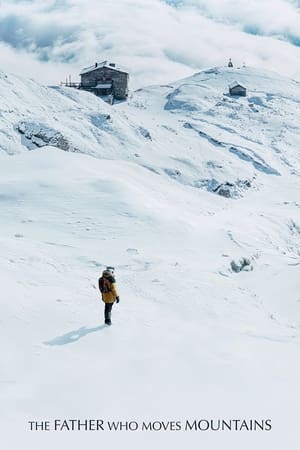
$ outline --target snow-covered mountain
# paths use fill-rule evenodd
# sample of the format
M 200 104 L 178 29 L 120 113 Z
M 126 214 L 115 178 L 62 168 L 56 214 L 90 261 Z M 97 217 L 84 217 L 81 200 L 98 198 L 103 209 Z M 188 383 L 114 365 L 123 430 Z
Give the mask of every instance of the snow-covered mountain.
M 12 75 L 0 74 L 1 253 L 0 257 L 2 354 L 1 387 L 3 412 L 0 418 L 6 429 L 7 450 L 49 448 L 95 448 L 97 442 L 110 443 L 111 448 L 139 448 L 196 446 L 198 434 L 149 434 L 146 446 L 143 433 L 58 434 L 28 433 L 27 420 L 54 418 L 169 419 L 257 416 L 281 421 L 282 428 L 294 419 L 291 399 L 297 391 L 299 375 L 299 348 L 300 180 L 300 83 L 270 72 L 249 68 L 213 68 L 169 85 L 153 86 L 133 92 L 128 102 L 111 106 L 91 94 L 68 88 L 48 88 Z M 97 279 L 106 264 L 115 266 L 121 301 L 113 310 L 113 328 L 103 328 L 103 308 L 97 289 Z M 226 436 L 228 448 L 295 449 L 293 431 L 287 437 L 279 426 L 269 434 L 253 434 L 246 442 L 243 434 Z M 247 97 L 229 97 L 228 84 L 236 80 L 247 88 Z M 221 434 L 200 436 L 209 448 L 215 449 L 225 438 Z M 11 432 L 16 425 L 23 430 L 13 436 Z

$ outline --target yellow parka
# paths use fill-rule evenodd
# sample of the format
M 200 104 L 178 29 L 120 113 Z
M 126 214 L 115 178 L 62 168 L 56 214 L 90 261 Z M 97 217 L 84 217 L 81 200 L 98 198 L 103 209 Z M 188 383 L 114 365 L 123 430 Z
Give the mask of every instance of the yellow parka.
M 102 276 L 99 280 L 99 289 L 101 293 L 102 297 L 102 301 L 106 303 L 114 303 L 118 296 L 117 286 L 116 285 L 115 278 L 112 276 Z

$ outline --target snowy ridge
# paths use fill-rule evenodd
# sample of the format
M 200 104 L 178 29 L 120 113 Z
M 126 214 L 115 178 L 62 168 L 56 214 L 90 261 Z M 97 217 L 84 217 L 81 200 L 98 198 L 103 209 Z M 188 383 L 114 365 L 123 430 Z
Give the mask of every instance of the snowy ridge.
M 65 150 L 83 153 L 102 158 L 116 158 L 130 160 L 161 173 L 172 173 L 182 182 L 193 186 L 201 184 L 201 180 L 218 176 L 217 182 L 237 182 L 237 172 L 245 179 L 252 180 L 257 171 L 280 175 L 282 171 L 299 173 L 299 159 L 294 149 L 299 143 L 297 120 L 300 104 L 300 84 L 275 74 L 246 68 L 236 69 L 216 68 L 201 72 L 172 86 L 153 87 L 133 93 L 129 103 L 111 107 L 90 94 L 67 88 L 54 89 L 43 87 L 32 81 L 1 74 L 0 92 L 3 99 L 3 119 L 0 130 L 2 137 L 0 144 L 1 150 L 12 154 L 46 145 L 53 145 Z M 228 95 L 227 88 L 229 81 L 238 77 L 248 88 L 247 98 L 233 98 Z M 207 155 L 215 156 L 223 170 L 213 171 L 205 169 L 205 161 L 211 168 L 212 162 Z M 192 138 L 190 130 L 196 131 L 198 135 Z M 219 147 L 220 152 L 212 151 L 212 146 Z M 179 163 L 184 156 L 185 162 Z
M 298 383 L 300 330 L 299 309 L 300 222 L 299 131 L 300 84 L 273 73 L 247 68 L 235 69 L 213 68 L 171 85 L 153 86 L 133 92 L 128 102 L 110 106 L 91 94 L 66 88 L 46 88 L 32 81 L 0 73 L 0 177 L 1 230 L 0 281 L 5 297 L 2 301 L 1 326 L 6 343 L 2 358 L 1 383 L 7 387 L 1 396 L 4 412 L 1 418 L 11 439 L 13 428 L 36 416 L 114 416 L 116 409 L 121 417 L 143 417 L 151 411 L 155 417 L 199 414 L 199 404 L 213 414 L 232 416 L 256 414 L 270 383 L 288 383 L 291 389 L 281 402 L 288 401 Z M 106 264 L 115 265 L 121 300 L 113 309 L 113 328 L 103 328 L 103 308 L 97 289 L 97 278 Z M 23 442 L 26 450 L 47 449 L 59 445 L 76 449 L 97 442 L 95 435 L 34 437 L 25 431 L 13 436 L 14 450 Z M 270 448 L 267 438 L 257 435 L 245 443 L 238 436 L 227 448 Z M 245 84 L 248 94 L 247 98 L 230 98 L 227 92 L 228 85 L 234 78 Z M 102 437 L 118 449 L 121 442 L 128 448 L 141 448 L 133 436 Z M 268 397 L 274 418 L 281 421 L 283 409 L 270 390 Z M 210 407 L 216 391 L 221 399 L 227 395 L 226 408 L 213 412 Z M 281 450 L 285 440 L 274 430 L 271 448 Z M 171 435 L 172 448 L 182 448 L 183 438 Z M 145 448 L 153 448 L 157 441 L 151 437 Z M 212 445 L 221 445 L 224 438 L 220 434 Z M 264 407 L 261 414 L 270 415 L 270 411 Z M 243 266 L 244 257 L 250 264 Z

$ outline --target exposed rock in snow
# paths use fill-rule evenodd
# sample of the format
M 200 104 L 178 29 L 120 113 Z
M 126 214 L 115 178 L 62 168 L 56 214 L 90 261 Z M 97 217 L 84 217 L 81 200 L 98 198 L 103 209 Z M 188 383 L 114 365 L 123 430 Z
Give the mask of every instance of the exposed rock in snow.
M 56 130 L 51 128 L 45 124 L 36 122 L 32 122 L 22 121 L 17 125 L 17 129 L 22 135 L 22 143 L 30 150 L 31 150 L 49 145 L 53 146 L 65 151 L 71 151 L 75 149 L 62 134 L 62 133 Z
M 145 138 L 151 141 L 152 141 L 152 138 L 150 133 L 146 128 L 142 127 L 138 127 L 137 132 Z
M 230 182 L 226 181 L 224 182 L 220 182 L 213 178 L 214 179 L 207 179 L 195 181 L 194 186 L 207 189 L 210 192 L 212 192 L 224 197 L 229 198 L 235 199 L 240 198 L 245 190 L 249 189 L 252 185 L 251 181 L 247 180 L 239 180 L 239 179 L 234 182 Z
M 165 168 L 164 171 L 166 174 L 172 178 L 178 178 L 181 174 L 181 172 L 177 169 L 169 168 Z
M 237 273 L 243 271 L 252 271 L 253 269 L 253 264 L 252 266 L 251 261 L 249 258 L 243 257 L 237 262 L 234 260 L 231 261 L 231 270 Z

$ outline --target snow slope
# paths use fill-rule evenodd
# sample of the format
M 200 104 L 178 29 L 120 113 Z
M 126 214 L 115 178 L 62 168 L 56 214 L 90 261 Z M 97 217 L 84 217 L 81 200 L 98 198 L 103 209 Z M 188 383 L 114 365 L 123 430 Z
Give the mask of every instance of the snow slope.
M 66 88 L 46 88 L 32 81 L 1 73 L 0 82 L 0 160 L 1 252 L 0 256 L 2 356 L 0 377 L 1 387 L 1 428 L 6 450 L 62 448 L 97 448 L 103 444 L 109 448 L 198 447 L 234 449 L 296 449 L 299 388 L 299 307 L 300 202 L 299 125 L 300 84 L 276 74 L 251 68 L 233 69 L 213 68 L 169 85 L 148 87 L 133 93 L 128 102 L 110 106 L 90 94 Z M 127 420 L 177 420 L 209 418 L 272 418 L 272 432 L 238 433 L 169 432 L 163 433 L 121 432 L 81 433 L 28 432 L 27 420 L 58 417 Z M 103 327 L 103 308 L 97 289 L 97 278 L 106 264 L 115 265 L 121 300 L 113 309 L 113 327 Z M 246 99 L 228 97 L 228 83 L 238 80 L 249 89 Z M 251 265 L 237 273 L 232 269 L 231 261 L 238 262 L 246 257 Z

